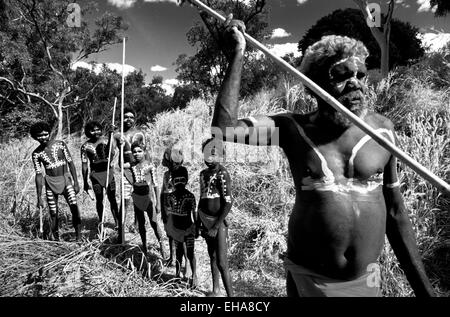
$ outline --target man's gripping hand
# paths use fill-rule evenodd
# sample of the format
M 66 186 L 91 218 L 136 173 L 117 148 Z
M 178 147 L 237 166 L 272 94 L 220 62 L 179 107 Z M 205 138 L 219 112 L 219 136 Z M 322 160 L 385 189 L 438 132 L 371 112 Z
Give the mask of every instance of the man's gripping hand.
M 246 28 L 244 22 L 240 20 L 234 20 L 232 14 L 229 14 L 226 19 L 223 25 L 224 29 L 223 34 L 223 38 L 227 49 L 235 53 L 244 53 L 246 45 L 246 41 L 244 35 Z

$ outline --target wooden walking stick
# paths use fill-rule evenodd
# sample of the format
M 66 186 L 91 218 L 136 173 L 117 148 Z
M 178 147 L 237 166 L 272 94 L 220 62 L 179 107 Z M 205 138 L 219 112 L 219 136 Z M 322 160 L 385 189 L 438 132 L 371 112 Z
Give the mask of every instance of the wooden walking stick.
M 124 142 L 121 142 L 120 148 L 121 168 L 121 210 L 120 219 L 121 223 L 120 230 L 120 239 L 122 244 L 126 243 L 125 242 L 125 214 L 126 212 L 124 194 L 125 193 L 124 186 Z M 122 73 L 121 96 L 121 138 L 125 137 L 124 136 L 124 81 L 125 77 L 124 73 L 125 59 L 125 38 L 123 38 L 123 50 Z
M 401 150 L 353 113 L 323 89 L 306 76 L 292 66 L 281 58 L 273 54 L 269 49 L 246 33 L 243 33 L 246 41 L 256 48 L 260 50 L 267 56 L 271 58 L 283 69 L 301 80 L 302 83 L 314 92 L 335 109 L 343 114 L 354 124 L 375 140 L 379 144 L 393 155 L 402 161 L 417 173 L 436 187 L 440 191 L 444 194 L 450 197 L 450 185 L 441 179 Z M 186 0 L 199 9 L 222 22 L 226 22 L 226 18 L 221 15 L 198 0 Z
M 42 239 L 43 235 L 43 217 L 42 206 L 39 206 L 39 230 L 40 236 Z
M 101 242 L 105 241 L 104 240 L 103 234 L 104 232 L 104 221 L 105 213 L 104 209 L 106 198 L 108 194 L 108 189 L 110 177 L 110 166 L 112 147 L 113 145 L 114 131 L 111 131 L 111 133 L 109 143 L 109 149 L 107 163 L 107 173 L 105 190 L 105 194 L 103 197 L 103 210 L 101 222 L 100 241 Z M 117 96 L 114 101 L 113 113 L 112 118 L 112 126 L 114 126 L 115 120 L 116 107 L 117 101 Z M 119 219 L 116 220 L 119 221 Z

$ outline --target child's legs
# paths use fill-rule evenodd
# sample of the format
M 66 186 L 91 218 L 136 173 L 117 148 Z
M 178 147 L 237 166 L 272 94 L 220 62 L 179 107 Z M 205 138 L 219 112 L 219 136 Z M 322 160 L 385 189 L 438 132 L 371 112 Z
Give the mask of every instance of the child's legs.
M 212 276 L 213 284 L 213 293 L 214 293 L 218 294 L 220 285 L 219 284 L 219 270 L 217 266 L 217 237 L 215 238 L 211 238 L 209 237 L 205 239 L 205 240 L 207 244 L 208 253 L 210 258 L 210 263 Z
M 135 207 L 134 205 L 135 219 L 137 219 L 138 225 L 139 234 L 140 234 L 143 246 L 144 253 L 147 254 L 146 232 L 145 223 L 146 222 L 145 218 L 144 211 L 139 209 L 136 205 Z
M 162 231 L 160 227 L 155 218 L 157 217 L 153 217 L 153 205 L 154 204 L 150 203 L 146 211 L 150 221 L 150 224 L 153 230 L 158 241 L 159 242 L 161 241 L 162 235 Z
M 190 285 L 194 287 L 197 286 L 196 264 L 195 251 L 195 239 L 193 235 L 192 235 L 185 237 L 185 243 L 184 243 L 186 250 L 186 254 L 188 262 L 189 261 L 192 273 L 192 285 Z M 186 265 L 187 267 L 187 262 Z
M 51 232 L 53 233 L 54 237 L 55 238 L 59 238 L 58 229 L 59 218 L 58 215 L 58 206 L 57 208 L 58 200 L 58 195 L 54 194 L 52 190 L 48 188 L 46 188 L 46 193 L 47 203 L 49 208 L 49 212 L 51 221 Z
M 103 187 L 98 183 L 94 183 L 96 182 L 91 179 L 91 180 L 93 184 L 93 189 L 95 194 L 96 200 L 96 209 L 99 219 L 99 221 L 102 221 L 103 213 L 103 207 L 104 209 L 103 200 L 104 197 L 103 192 Z
M 227 254 L 227 236 L 228 228 L 222 223 L 219 228 L 218 233 L 216 238 L 217 240 L 217 266 L 220 272 L 224 286 L 228 296 L 233 296 L 233 293 L 231 283 L 231 276 L 229 270 Z
M 162 230 L 156 219 L 155 215 L 153 214 L 154 212 L 152 203 L 150 203 L 147 209 L 147 214 L 149 218 L 150 222 L 150 224 L 160 245 L 160 250 L 163 261 L 166 257 L 166 254 L 164 248 L 162 238 Z
M 180 278 L 181 264 L 184 253 L 183 246 L 183 242 L 176 241 L 174 238 L 175 249 L 176 257 L 176 277 Z
M 77 226 L 81 224 L 81 220 L 80 213 L 77 203 L 76 196 L 74 189 L 72 185 L 67 185 L 65 189 L 64 190 L 63 194 L 69 206 L 70 210 L 72 214 L 72 224 L 75 229 L 78 230 Z
M 116 199 L 115 180 L 113 179 L 107 188 L 107 196 L 110 203 L 110 208 L 116 225 L 118 225 L 119 213 L 118 205 Z

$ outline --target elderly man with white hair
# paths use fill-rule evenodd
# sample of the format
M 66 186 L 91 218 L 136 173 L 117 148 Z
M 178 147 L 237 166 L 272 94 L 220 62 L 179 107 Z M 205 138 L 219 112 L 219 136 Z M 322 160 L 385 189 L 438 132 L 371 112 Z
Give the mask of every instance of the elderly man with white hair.
M 289 162 L 296 190 L 295 204 L 290 217 L 288 229 L 288 247 L 285 262 L 288 296 L 381 296 L 378 263 L 386 235 L 414 291 L 417 296 L 434 296 L 434 291 L 427 277 L 419 254 L 411 224 L 400 192 L 396 158 L 353 124 L 343 115 L 318 97 L 318 110 L 307 114 L 284 113 L 270 116 L 266 115 L 238 119 L 240 83 L 246 42 L 242 33 L 245 29 L 243 22 L 229 18 L 225 21 L 224 36 L 226 43 L 226 52 L 231 58 L 216 102 L 212 125 L 214 137 L 225 140 L 263 146 L 276 144 L 282 148 Z M 365 79 L 366 75 L 365 59 L 369 55 L 366 48 L 360 41 L 342 36 L 324 36 L 321 40 L 309 47 L 304 54 L 300 70 L 371 127 L 393 142 L 397 143 L 392 122 L 381 115 L 371 112 L 367 107 Z

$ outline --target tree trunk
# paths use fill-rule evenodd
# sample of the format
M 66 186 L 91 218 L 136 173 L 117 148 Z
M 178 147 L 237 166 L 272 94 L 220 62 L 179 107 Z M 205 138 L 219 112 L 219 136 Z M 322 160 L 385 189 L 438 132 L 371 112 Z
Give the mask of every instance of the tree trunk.
M 389 39 L 387 39 L 385 38 L 383 42 L 384 43 L 380 43 L 381 55 L 380 67 L 382 78 L 386 78 L 388 76 L 389 70 Z
M 380 64 L 380 69 L 382 77 L 383 78 L 387 77 L 389 72 L 389 48 L 391 21 L 393 14 L 395 6 L 395 0 L 390 0 L 388 3 L 389 8 L 386 17 L 386 19 L 382 27 L 383 31 L 376 27 L 370 27 L 371 32 L 377 42 L 379 46 L 381 51 Z M 353 0 L 359 7 L 363 14 L 363 15 L 367 20 L 368 16 L 370 19 L 370 11 L 368 8 L 368 0 Z
M 56 139 L 60 139 L 62 138 L 63 118 L 63 103 L 65 99 L 65 98 L 70 90 L 70 86 L 67 86 L 61 93 L 61 94 L 58 100 L 58 116 L 57 118 L 58 122 Z

